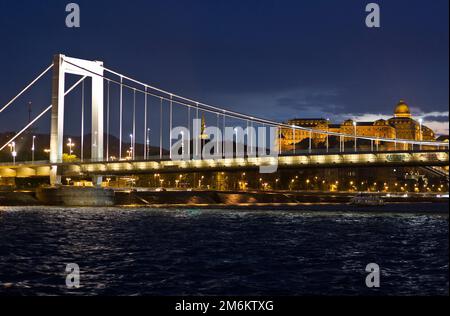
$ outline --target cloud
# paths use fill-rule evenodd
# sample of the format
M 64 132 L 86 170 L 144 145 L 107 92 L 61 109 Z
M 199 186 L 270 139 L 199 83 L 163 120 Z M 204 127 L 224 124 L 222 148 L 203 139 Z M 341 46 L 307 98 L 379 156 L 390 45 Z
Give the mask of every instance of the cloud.
M 336 89 L 316 88 L 298 88 L 300 89 L 282 91 L 275 93 L 269 91 L 262 93 L 245 93 L 221 95 L 214 94 L 214 99 L 219 99 L 225 102 L 221 106 L 251 115 L 257 112 L 256 116 L 277 121 L 286 121 L 293 118 L 328 118 L 335 123 L 341 123 L 349 118 L 360 122 L 367 121 L 372 122 L 381 119 L 386 120 L 394 116 L 392 112 L 388 113 L 379 112 L 379 113 L 359 111 L 349 112 L 350 108 L 338 101 L 341 92 Z M 426 112 L 419 108 L 410 108 L 413 114 L 413 118 L 417 120 L 422 117 L 424 124 L 432 129 L 439 135 L 449 134 L 449 128 L 448 124 L 449 116 L 449 111 L 432 111 Z
M 449 122 L 448 118 L 449 116 L 449 112 L 434 112 L 412 111 L 419 114 L 412 117 L 417 120 L 421 118 L 424 120 L 423 124 L 432 129 L 436 134 L 441 135 L 449 135 Z M 349 118 L 356 121 L 374 121 L 380 119 L 388 119 L 392 117 L 392 115 L 379 114 L 371 113 L 351 114 L 341 114 L 336 117 L 339 118 L 339 122 Z
M 337 113 L 343 111 L 343 106 L 333 100 L 340 94 L 336 89 L 306 88 L 297 89 L 280 91 L 275 93 L 271 91 L 255 93 L 224 94 L 220 95 L 214 94 L 214 100 L 222 100 L 220 106 L 238 111 L 246 114 L 253 115 L 264 118 L 280 121 L 285 121 L 297 117 L 310 117 L 321 117 L 326 113 Z M 211 103 L 214 103 L 211 97 Z
M 425 125 L 433 130 L 436 134 L 441 135 L 449 135 L 449 122 L 431 121 L 427 121 L 426 120 Z
M 380 119 L 384 119 L 386 120 L 392 117 L 392 115 L 377 114 L 369 113 L 365 113 L 361 114 L 356 114 L 358 115 L 352 114 L 340 114 L 339 117 L 342 117 L 342 120 L 351 119 L 357 121 L 375 121 Z
M 441 121 L 447 121 L 448 123 L 449 117 L 449 111 L 435 111 L 427 112 L 423 111 L 419 108 L 411 108 L 411 110 L 413 114 L 417 119 L 421 118 L 424 120 L 429 120 L 434 121 L 432 120 Z

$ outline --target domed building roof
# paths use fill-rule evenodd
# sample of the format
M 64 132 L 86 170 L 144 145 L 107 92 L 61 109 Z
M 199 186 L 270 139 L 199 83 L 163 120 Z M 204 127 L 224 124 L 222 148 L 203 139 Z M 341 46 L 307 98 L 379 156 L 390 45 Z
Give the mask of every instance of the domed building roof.
M 395 109 L 394 113 L 394 117 L 402 117 L 411 118 L 411 113 L 409 107 L 404 101 L 405 100 L 400 100 Z

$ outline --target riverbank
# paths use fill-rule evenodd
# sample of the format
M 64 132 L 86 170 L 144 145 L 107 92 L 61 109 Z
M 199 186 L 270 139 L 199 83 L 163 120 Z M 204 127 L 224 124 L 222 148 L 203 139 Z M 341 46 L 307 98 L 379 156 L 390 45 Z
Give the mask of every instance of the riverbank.
M 138 190 L 114 190 L 114 206 L 150 206 L 156 208 L 222 208 L 245 209 L 252 208 L 275 209 L 281 207 L 292 209 L 307 205 L 346 205 L 356 193 L 342 192 L 282 192 L 272 191 L 268 192 L 252 191 L 183 191 L 179 190 L 169 191 L 160 191 L 142 189 Z M 0 206 L 14 206 L 62 205 L 64 203 L 48 203 L 40 201 L 34 191 L 0 191 Z M 382 197 L 387 204 L 424 203 L 439 203 L 448 205 L 449 201 L 448 196 L 414 193 L 408 193 L 407 195 L 379 193 L 373 193 Z

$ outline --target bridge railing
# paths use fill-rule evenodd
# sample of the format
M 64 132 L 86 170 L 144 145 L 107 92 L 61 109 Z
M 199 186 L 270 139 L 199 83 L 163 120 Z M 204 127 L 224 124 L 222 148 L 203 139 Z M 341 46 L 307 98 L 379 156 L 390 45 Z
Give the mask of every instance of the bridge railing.
M 133 159 L 129 157 L 120 159 L 78 159 L 80 158 L 62 160 L 57 162 L 50 162 L 49 160 L 19 161 L 0 162 L 0 166 L 9 167 L 14 167 L 33 166 L 37 167 L 42 166 L 47 166 L 51 164 L 78 164 L 101 163 L 113 163 L 136 162 L 154 161 L 154 162 L 175 160 L 168 155 L 154 155 L 146 157 L 142 156 L 137 156 Z M 321 149 L 310 152 L 308 150 L 286 151 L 276 155 L 279 157 L 312 156 L 342 155 L 340 154 L 351 155 L 378 154 L 393 153 L 403 154 L 416 153 L 431 153 L 444 152 L 448 153 L 448 149 L 438 149 L 434 150 L 430 149 L 402 150 L 380 150 L 378 151 L 362 150 L 355 151 L 350 148 L 346 150 L 330 149 L 329 150 Z M 235 155 L 231 158 L 244 158 L 244 159 L 264 156 L 256 154 L 254 155 L 249 155 L 246 153 L 243 155 Z M 203 159 L 196 159 L 192 154 L 188 160 L 205 160 Z M 226 158 L 224 157 L 219 157 L 215 158 L 207 158 L 209 159 L 218 160 Z

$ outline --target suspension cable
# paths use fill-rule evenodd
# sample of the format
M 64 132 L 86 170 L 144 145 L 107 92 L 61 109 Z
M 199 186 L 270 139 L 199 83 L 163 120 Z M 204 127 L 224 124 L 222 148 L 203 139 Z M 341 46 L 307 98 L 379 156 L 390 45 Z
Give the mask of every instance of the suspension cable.
M 147 148 L 149 141 L 147 138 L 148 138 L 147 125 L 147 96 L 148 98 L 147 94 L 145 93 L 144 97 L 144 156 L 143 154 L 145 161 L 147 158 L 147 154 L 148 148 Z M 147 92 L 147 87 L 145 87 L 145 92 L 146 92 Z
M 161 98 L 184 106 L 193 107 L 193 105 L 173 99 L 173 97 L 196 104 L 197 107 L 201 106 L 203 111 L 213 113 L 222 113 L 226 116 L 242 120 L 245 120 L 251 118 L 252 121 L 259 123 L 264 123 L 270 126 L 286 129 L 293 128 L 306 131 L 333 136 L 341 136 L 351 138 L 355 135 L 353 135 L 334 132 L 317 130 L 310 128 L 294 125 L 289 125 L 287 124 L 256 117 L 251 117 L 245 114 L 228 110 L 189 99 L 161 89 L 152 86 L 141 82 L 104 67 L 101 67 L 106 71 L 140 85 L 171 96 L 171 99 L 154 93 L 146 92 L 152 96 Z M 407 144 L 419 144 L 433 146 L 441 146 L 448 147 L 449 143 L 439 142 L 428 142 L 403 139 L 382 138 L 382 141 L 389 142 L 401 142 Z M 67 63 L 100 77 L 107 78 L 103 75 L 99 74 L 75 64 L 68 62 Z M 358 136 L 359 139 L 370 140 L 375 139 L 374 137 L 364 136 Z M 134 87 L 121 83 L 119 84 L 131 89 L 135 89 Z M 145 91 L 138 89 L 137 90 L 145 94 Z
M 109 149 L 110 131 L 110 82 L 108 79 L 107 84 L 107 132 L 106 130 L 107 135 L 106 154 L 106 160 L 109 161 Z
M 85 99 L 84 94 L 84 90 L 85 82 L 83 79 L 82 84 L 82 89 L 81 112 L 81 142 L 80 149 L 81 151 L 80 156 L 82 162 L 84 158 L 84 107 L 85 109 L 84 103 Z
M 135 155 L 136 147 L 135 149 L 136 139 L 136 90 L 134 90 L 133 93 L 133 114 L 132 129 L 133 127 L 132 134 L 132 144 L 131 142 L 132 150 L 132 159 L 135 160 Z
M 189 135 L 191 135 L 191 109 L 192 108 L 188 107 L 188 125 Z
M 0 148 L 0 152 L 2 150 L 18 137 L 31 126 L 46 113 L 52 108 L 52 104 L 51 104 L 34 119 L 31 121 L 20 131 L 4 145 Z M 87 76 L 83 76 L 83 77 L 67 90 L 64 94 L 65 97 L 68 93 L 69 93 L 81 83 L 86 77 Z
M 29 84 L 21 91 L 14 97 L 5 105 L 0 109 L 0 113 L 4 111 L 7 108 L 19 97 L 25 92 L 36 82 L 44 75 L 53 67 L 53 63 L 50 65 L 39 75 Z
M 159 132 L 160 140 L 160 159 L 162 159 L 162 153 L 163 155 L 162 148 L 162 141 L 163 119 L 162 107 L 163 103 L 163 98 L 161 98 L 160 101 L 160 134 Z
M 170 110 L 169 125 L 170 125 L 169 130 L 169 150 L 172 146 L 172 139 L 171 135 L 173 124 L 173 105 L 172 96 L 170 96 L 170 107 L 169 112 Z M 169 154 L 171 159 L 172 157 L 172 150 L 171 149 Z

